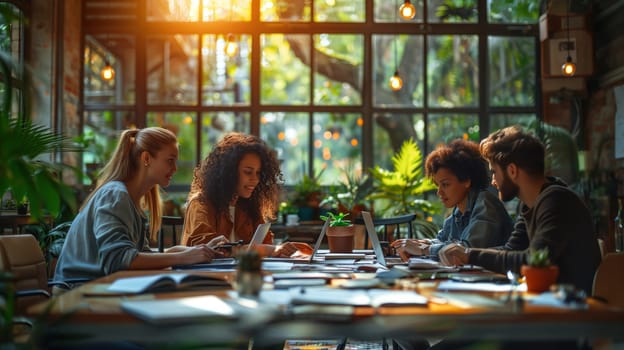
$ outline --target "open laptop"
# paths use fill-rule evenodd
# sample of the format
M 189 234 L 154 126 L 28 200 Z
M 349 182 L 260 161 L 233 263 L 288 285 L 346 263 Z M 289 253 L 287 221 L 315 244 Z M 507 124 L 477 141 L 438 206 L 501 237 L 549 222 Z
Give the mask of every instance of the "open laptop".
M 299 263 L 308 263 L 308 264 L 313 262 L 315 256 L 319 250 L 329 225 L 329 220 L 326 220 L 316 241 L 311 254 L 309 258 L 305 259 L 297 258 L 290 258 L 286 257 L 282 258 L 276 257 L 265 257 L 262 261 L 279 261 Z
M 194 270 L 209 269 L 235 269 L 237 265 L 238 261 L 235 257 L 229 257 L 227 258 L 214 258 L 211 262 L 207 263 L 202 263 L 187 265 L 179 265 L 173 266 L 173 270 L 185 270 L 190 269 Z M 268 223 L 259 224 L 256 229 L 250 241 L 245 250 L 249 251 L 252 247 L 257 245 L 262 244 L 270 228 L 271 224 L 270 222 L 266 222 Z
M 385 267 L 390 267 L 394 265 L 406 265 L 399 257 L 392 257 L 388 258 L 384 256 L 382 247 L 377 234 L 375 230 L 372 218 L 370 212 L 362 211 L 361 214 L 365 224 L 367 233 L 373 249 L 377 263 Z

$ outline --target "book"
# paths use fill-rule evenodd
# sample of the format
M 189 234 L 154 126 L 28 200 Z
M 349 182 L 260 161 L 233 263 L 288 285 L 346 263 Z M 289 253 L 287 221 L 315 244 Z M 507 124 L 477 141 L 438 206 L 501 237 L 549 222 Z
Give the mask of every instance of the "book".
M 114 281 L 106 290 L 111 293 L 134 294 L 149 293 L 166 292 L 180 290 L 186 290 L 210 288 L 228 288 L 232 286 L 222 278 L 211 276 L 183 273 L 168 273 L 155 275 L 121 278 Z

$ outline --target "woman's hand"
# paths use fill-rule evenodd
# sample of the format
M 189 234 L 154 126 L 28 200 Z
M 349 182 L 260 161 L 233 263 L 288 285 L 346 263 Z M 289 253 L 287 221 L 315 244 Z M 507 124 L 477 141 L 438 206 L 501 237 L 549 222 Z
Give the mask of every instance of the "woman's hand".
M 277 245 L 271 255 L 273 257 L 290 257 L 299 250 L 298 244 L 300 244 L 301 243 L 291 242 L 287 242 L 280 245 Z
M 229 243 L 229 241 L 223 234 L 212 239 L 207 243 L 205 244 L 210 248 L 215 249 L 222 245 L 226 243 Z
M 224 257 L 224 254 L 211 248 L 206 244 L 202 244 L 194 246 L 176 246 L 169 249 L 167 253 L 179 254 L 181 260 L 180 264 L 185 265 L 189 264 L 204 263 L 209 262 L 216 258 Z
M 392 242 L 391 245 L 396 251 L 403 261 L 407 261 L 412 256 L 418 256 L 429 255 L 429 251 L 430 245 L 429 241 L 424 240 L 408 239 L 400 239 Z

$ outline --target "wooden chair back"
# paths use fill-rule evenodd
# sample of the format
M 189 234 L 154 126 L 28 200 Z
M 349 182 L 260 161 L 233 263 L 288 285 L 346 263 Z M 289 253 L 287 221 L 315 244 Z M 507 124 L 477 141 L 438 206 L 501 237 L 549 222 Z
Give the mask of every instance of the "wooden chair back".
M 622 307 L 624 307 L 624 278 L 623 274 L 624 268 L 624 253 L 609 253 L 605 255 L 594 276 L 592 296 L 596 298 L 604 301 L 611 305 Z

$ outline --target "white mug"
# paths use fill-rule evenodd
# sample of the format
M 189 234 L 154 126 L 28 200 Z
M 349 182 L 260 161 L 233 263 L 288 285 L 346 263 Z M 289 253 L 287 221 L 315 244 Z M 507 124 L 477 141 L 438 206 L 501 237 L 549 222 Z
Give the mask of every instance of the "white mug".
M 291 226 L 293 226 L 298 225 L 299 221 L 299 216 L 296 214 L 288 214 L 287 217 L 286 225 Z

